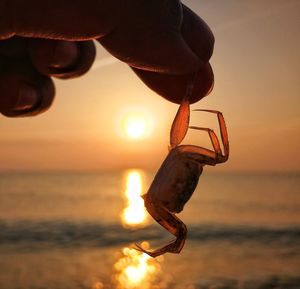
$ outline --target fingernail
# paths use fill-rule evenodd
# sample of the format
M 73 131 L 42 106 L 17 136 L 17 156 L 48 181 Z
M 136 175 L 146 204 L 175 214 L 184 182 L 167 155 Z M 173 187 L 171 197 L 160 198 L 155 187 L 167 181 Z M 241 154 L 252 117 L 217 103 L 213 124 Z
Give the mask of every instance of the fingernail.
M 59 42 L 55 47 L 53 57 L 51 63 L 51 67 L 56 68 L 67 68 L 73 65 L 77 61 L 79 53 L 77 45 L 75 43 L 63 41 L 64 42 Z
M 26 84 L 22 84 L 22 85 L 19 90 L 18 100 L 14 108 L 14 110 L 24 110 L 29 109 L 35 106 L 37 103 L 39 99 L 39 94 L 37 90 L 33 87 L 30 85 Z

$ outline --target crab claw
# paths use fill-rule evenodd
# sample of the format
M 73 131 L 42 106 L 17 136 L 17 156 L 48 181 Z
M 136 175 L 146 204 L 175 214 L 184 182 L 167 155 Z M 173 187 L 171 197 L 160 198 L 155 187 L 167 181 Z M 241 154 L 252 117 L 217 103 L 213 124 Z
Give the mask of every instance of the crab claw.
M 178 239 L 175 239 L 175 240 L 164 246 L 160 248 L 153 251 L 149 251 L 142 248 L 139 244 L 135 243 L 135 245 L 134 249 L 143 253 L 145 253 L 154 258 L 164 254 L 167 253 L 180 253 L 181 250 L 184 244 L 185 238 L 181 243 L 179 247 L 178 244 Z
M 134 249 L 143 253 L 145 253 L 150 256 L 154 258 L 164 254 L 164 253 L 169 252 L 171 252 L 166 249 L 167 246 L 164 247 L 153 251 L 148 251 L 142 248 L 139 244 L 135 243 L 135 245 Z
M 152 253 L 154 252 L 148 251 L 142 248 L 139 244 L 135 243 L 135 246 L 133 247 L 134 249 L 143 253 L 145 253 L 152 257 L 157 257 L 153 255 L 156 255 Z

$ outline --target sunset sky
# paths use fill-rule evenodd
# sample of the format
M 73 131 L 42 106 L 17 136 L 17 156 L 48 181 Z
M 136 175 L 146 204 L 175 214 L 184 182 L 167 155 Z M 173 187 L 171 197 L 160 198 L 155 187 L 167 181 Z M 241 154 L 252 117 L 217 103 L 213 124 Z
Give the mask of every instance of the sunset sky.
M 300 171 L 300 80 L 300 57 L 299 21 L 300 1 L 296 0 L 209 0 L 188 0 L 182 1 L 204 19 L 212 29 L 216 39 L 215 49 L 211 61 L 215 76 L 215 85 L 212 93 L 193 107 L 217 109 L 223 112 L 228 127 L 231 154 L 228 162 L 211 169 L 215 171 Z M 98 53 L 94 66 L 88 74 L 76 80 L 56 81 L 57 91 L 56 101 L 51 109 L 44 114 L 33 118 L 19 119 L 10 119 L 0 115 L 0 170 L 99 170 L 126 168 L 134 167 L 156 169 L 167 154 L 167 150 L 170 126 L 178 106 L 163 99 L 147 88 L 126 65 L 114 59 L 97 43 Z M 145 118 L 140 138 L 129 137 L 125 124 L 129 117 Z M 194 112 L 191 117 L 191 124 L 217 129 L 217 123 L 214 117 L 204 113 Z M 185 141 L 192 144 L 209 146 L 208 135 L 193 131 Z

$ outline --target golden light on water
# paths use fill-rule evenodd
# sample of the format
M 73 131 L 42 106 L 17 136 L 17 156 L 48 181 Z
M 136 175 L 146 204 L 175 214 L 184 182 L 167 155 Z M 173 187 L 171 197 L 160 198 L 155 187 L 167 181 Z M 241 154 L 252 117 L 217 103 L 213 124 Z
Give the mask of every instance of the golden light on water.
M 92 286 L 91 289 L 103 289 L 104 287 L 103 283 L 99 281 L 95 282 Z
M 163 261 L 163 257 L 153 258 L 146 254 L 138 251 L 132 248 L 125 247 L 114 266 L 116 272 L 115 276 L 115 280 L 117 283 L 117 289 L 144 289 L 161 288 L 156 285 L 154 286 L 157 280 L 161 262 Z M 147 222 L 148 214 L 144 206 L 144 202 L 141 196 L 144 192 L 144 175 L 142 170 L 127 170 L 124 177 L 125 187 L 123 194 L 126 204 L 121 214 L 121 218 L 123 226 L 128 227 L 144 226 Z M 144 242 L 140 245 L 145 249 L 149 249 L 149 242 Z
M 118 284 L 117 289 L 135 289 L 139 288 L 148 289 L 152 288 L 153 283 L 155 280 L 160 267 L 159 263 L 163 261 L 163 257 L 157 258 L 155 259 L 150 257 L 146 254 L 130 248 L 125 247 L 122 252 L 122 255 L 119 259 L 115 264 L 116 276 L 116 280 Z M 150 245 L 146 242 L 144 242 L 142 247 L 146 248 Z
M 142 172 L 138 170 L 129 170 L 125 176 L 125 181 L 126 183 L 124 195 L 125 196 L 126 206 L 122 212 L 121 217 L 123 225 L 128 226 L 135 226 L 145 224 L 147 219 L 147 213 L 144 206 L 144 202 L 141 196 L 143 193 L 143 179 Z

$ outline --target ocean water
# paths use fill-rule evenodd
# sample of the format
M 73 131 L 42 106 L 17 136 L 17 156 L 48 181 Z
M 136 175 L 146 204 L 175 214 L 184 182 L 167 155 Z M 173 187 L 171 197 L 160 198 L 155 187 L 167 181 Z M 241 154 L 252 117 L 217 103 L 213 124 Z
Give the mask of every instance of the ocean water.
M 132 249 L 133 243 L 142 243 L 153 248 L 163 245 L 173 237 L 152 220 L 144 209 L 142 200 L 139 196 L 146 192 L 155 173 L 139 170 L 129 170 L 121 172 L 103 172 L 83 173 L 58 172 L 30 173 L 4 172 L 0 173 L 0 289 L 114 289 L 147 289 L 262 288 L 300 288 L 300 174 L 210 173 L 204 172 L 200 179 L 198 187 L 182 213 L 178 215 L 188 227 L 188 238 L 184 248 L 180 254 L 169 254 L 153 259 Z

